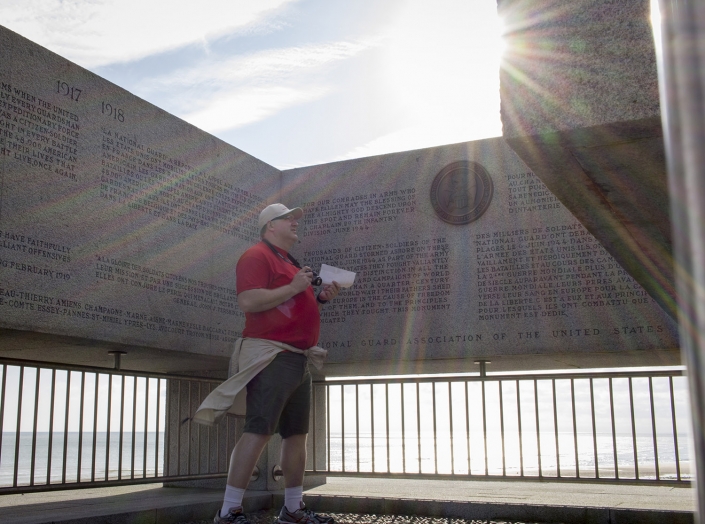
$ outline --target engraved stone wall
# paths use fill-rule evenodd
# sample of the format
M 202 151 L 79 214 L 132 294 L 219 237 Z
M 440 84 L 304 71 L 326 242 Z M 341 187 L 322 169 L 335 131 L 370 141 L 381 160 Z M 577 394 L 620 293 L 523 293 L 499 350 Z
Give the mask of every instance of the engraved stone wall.
M 324 263 L 357 272 L 356 284 L 323 309 L 323 346 L 329 349 L 330 368 L 342 362 L 354 363 L 358 372 L 431 369 L 473 369 L 474 359 L 490 359 L 501 369 L 614 365 L 678 362 L 676 327 L 671 320 L 506 145 L 500 138 L 284 171 L 284 188 L 290 188 L 288 205 L 302 205 L 306 211 L 297 258 L 315 268 Z M 467 164 L 467 174 L 444 188 L 436 182 L 450 167 Z M 448 213 L 472 218 L 468 223 L 449 220 Z M 475 180 L 482 168 L 492 182 Z M 491 203 L 476 217 L 471 210 L 481 210 L 489 197 Z M 438 201 L 446 207 L 440 213 L 433 204 Z
M 242 330 L 244 318 L 236 303 L 234 265 L 240 253 L 258 238 L 256 217 L 266 197 L 278 192 L 279 171 L 136 97 L 105 80 L 1 27 L 0 32 L 0 327 L 227 357 L 231 343 Z

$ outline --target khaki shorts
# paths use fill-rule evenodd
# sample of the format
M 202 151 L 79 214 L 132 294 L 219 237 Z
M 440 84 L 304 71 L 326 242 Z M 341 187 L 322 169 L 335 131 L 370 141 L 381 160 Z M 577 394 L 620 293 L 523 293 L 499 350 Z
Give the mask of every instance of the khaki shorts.
M 311 402 L 311 377 L 308 368 L 306 355 L 285 351 L 276 355 L 273 361 L 247 384 L 246 414 L 244 432 L 267 435 L 271 435 L 277 432 L 284 438 L 294 435 L 307 434 L 309 430 L 309 418 Z

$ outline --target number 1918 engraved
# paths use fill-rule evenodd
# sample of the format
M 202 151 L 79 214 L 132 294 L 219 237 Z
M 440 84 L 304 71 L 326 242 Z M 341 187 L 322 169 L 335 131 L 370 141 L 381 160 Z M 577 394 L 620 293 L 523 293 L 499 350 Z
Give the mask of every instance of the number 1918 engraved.
M 102 102 L 102 113 L 119 121 L 123 123 L 125 119 L 123 109 L 118 108 L 111 105 L 110 103 Z

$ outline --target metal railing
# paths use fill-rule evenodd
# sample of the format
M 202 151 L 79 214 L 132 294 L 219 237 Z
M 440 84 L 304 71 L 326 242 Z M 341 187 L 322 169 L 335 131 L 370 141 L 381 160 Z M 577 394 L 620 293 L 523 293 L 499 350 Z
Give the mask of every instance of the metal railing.
M 690 478 L 689 411 L 686 379 L 680 370 L 663 371 L 514 375 L 411 377 L 314 382 L 312 429 L 309 441 L 309 474 L 469 479 L 474 478 L 499 478 L 602 482 L 688 483 Z M 207 427 L 187 422 L 196 408 L 220 380 L 0 359 L 0 494 L 100 486 L 221 478 L 226 476 L 230 452 L 236 441 L 237 421 L 227 416 L 217 427 Z
M 690 478 L 689 433 L 690 426 L 687 382 L 681 370 L 590 373 L 547 373 L 528 375 L 453 376 L 324 381 L 314 385 L 314 405 L 325 403 L 326 433 L 313 432 L 313 456 L 325 453 L 325 460 L 315 460 L 311 472 L 343 476 L 370 476 L 448 478 L 503 478 L 603 482 L 645 482 L 688 483 Z
M 8 359 L 0 359 L 0 494 L 74 488 L 226 477 L 229 452 L 234 444 L 235 421 L 229 418 L 213 428 L 184 423 L 206 395 L 222 381 L 154 373 L 146 373 Z

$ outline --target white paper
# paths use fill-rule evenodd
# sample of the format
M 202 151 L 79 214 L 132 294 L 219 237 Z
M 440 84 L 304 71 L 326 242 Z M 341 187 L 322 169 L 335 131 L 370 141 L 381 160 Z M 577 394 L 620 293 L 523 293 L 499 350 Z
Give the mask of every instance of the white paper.
M 322 279 L 323 284 L 331 284 L 335 281 L 343 288 L 347 288 L 352 286 L 355 279 L 356 273 L 345 270 L 322 263 L 319 275 Z

